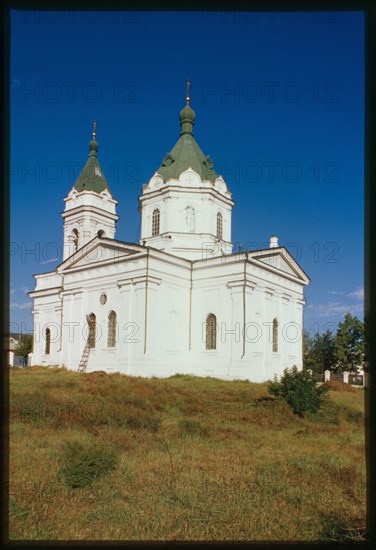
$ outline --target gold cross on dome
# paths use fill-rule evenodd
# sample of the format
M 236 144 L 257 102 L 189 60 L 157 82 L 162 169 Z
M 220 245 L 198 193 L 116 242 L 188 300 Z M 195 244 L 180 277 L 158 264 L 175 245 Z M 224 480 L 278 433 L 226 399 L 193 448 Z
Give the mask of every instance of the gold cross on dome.
M 190 101 L 190 90 L 191 84 L 189 80 L 186 80 L 186 102 L 189 103 Z

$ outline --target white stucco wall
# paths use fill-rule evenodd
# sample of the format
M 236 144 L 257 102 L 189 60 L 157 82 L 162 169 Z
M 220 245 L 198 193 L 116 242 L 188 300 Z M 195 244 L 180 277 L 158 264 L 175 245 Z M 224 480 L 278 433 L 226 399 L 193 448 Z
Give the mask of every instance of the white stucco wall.
M 293 364 L 302 365 L 301 341 L 303 290 L 305 283 L 258 262 L 244 253 L 192 262 L 165 254 L 157 250 L 138 247 L 138 252 L 128 251 L 119 243 L 118 249 L 99 241 L 97 253 L 87 252 L 69 267 L 69 260 L 59 274 L 37 276 L 37 290 L 35 294 L 35 328 L 40 337 L 34 346 L 33 364 L 59 364 L 77 370 L 88 333 L 86 314 L 95 313 L 97 329 L 96 347 L 90 351 L 87 370 L 102 370 L 142 376 L 169 376 L 178 372 L 232 379 L 267 380 Z M 218 329 L 216 350 L 205 350 L 205 321 L 209 313 L 216 314 Z M 113 310 L 117 317 L 117 341 L 114 349 L 107 346 L 108 316 Z M 279 339 L 278 352 L 272 352 L 271 325 L 275 317 L 279 323 Z M 51 329 L 51 347 L 49 357 L 45 353 L 45 328 Z M 106 294 L 106 304 L 100 304 L 101 294 Z M 49 282 L 52 290 L 46 290 Z

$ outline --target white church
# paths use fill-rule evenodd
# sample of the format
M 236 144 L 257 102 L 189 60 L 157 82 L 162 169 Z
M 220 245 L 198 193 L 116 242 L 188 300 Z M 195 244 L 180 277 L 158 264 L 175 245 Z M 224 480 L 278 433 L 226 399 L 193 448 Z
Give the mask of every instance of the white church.
M 212 160 L 202 152 L 193 135 L 195 116 L 187 93 L 186 104 L 180 113 L 180 137 L 148 183 L 143 185 L 139 201 L 141 232 L 139 245 L 115 239 L 116 203 L 99 163 L 95 127 L 89 146 L 89 157 L 77 180 L 65 199 L 64 222 L 64 261 L 52 272 L 35 275 L 36 287 L 29 295 L 33 300 L 34 336 L 33 365 L 59 365 L 72 370 L 118 372 L 128 375 L 166 377 L 179 373 L 230 379 L 246 379 L 256 382 L 266 381 L 294 364 L 302 368 L 302 346 L 304 287 L 311 281 L 284 246 L 279 246 L 277 236 L 270 237 L 270 248 L 253 251 L 233 251 L 231 241 L 232 194 L 222 176 L 216 174 Z

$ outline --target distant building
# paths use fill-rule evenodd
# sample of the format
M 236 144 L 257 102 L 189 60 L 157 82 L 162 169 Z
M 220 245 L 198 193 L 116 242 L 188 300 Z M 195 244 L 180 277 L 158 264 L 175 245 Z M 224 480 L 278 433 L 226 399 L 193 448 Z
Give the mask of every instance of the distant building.
M 52 272 L 36 275 L 36 289 L 28 294 L 34 299 L 34 341 L 33 364 L 56 364 L 72 369 L 82 368 L 88 371 L 102 370 L 133 375 L 164 377 L 179 373 L 263 382 L 293 365 L 302 366 L 302 346 L 304 287 L 311 281 L 285 247 L 279 245 L 277 237 L 271 236 L 269 249 L 232 252 L 231 234 L 232 196 L 222 176 L 216 174 L 212 160 L 202 152 L 193 135 L 195 115 L 188 98 L 180 114 L 180 138 L 147 184 L 143 185 L 139 201 L 141 232 L 139 244 L 115 240 L 116 204 L 99 163 L 95 128 L 89 146 L 88 161 L 65 200 L 64 221 L 64 261 Z
M 10 334 L 4 338 L 4 347 L 7 354 L 8 359 L 7 362 L 8 365 L 13 366 L 14 362 L 15 352 L 19 343 L 20 339 L 20 336 Z

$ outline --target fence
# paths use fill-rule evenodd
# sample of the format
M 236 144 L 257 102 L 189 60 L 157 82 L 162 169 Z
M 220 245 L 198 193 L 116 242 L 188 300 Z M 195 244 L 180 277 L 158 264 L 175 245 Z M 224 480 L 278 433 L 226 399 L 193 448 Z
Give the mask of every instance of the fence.
M 345 375 L 347 373 L 338 373 L 330 372 L 330 380 L 332 381 L 343 382 L 347 383 Z
M 28 366 L 28 359 L 27 357 L 19 356 L 14 355 L 13 361 L 13 365 L 11 365 L 11 366 L 20 368 Z
M 324 382 L 333 381 L 337 381 L 359 386 L 366 386 L 366 378 L 363 374 L 359 374 L 346 372 L 340 373 L 336 373 L 326 370 L 324 373 Z
M 325 382 L 324 377 L 324 373 L 313 372 L 312 375 L 312 377 L 316 382 L 317 383 Z
M 363 380 L 364 376 L 363 375 L 353 374 L 349 374 L 348 383 L 352 385 L 357 385 L 361 386 L 364 385 Z

